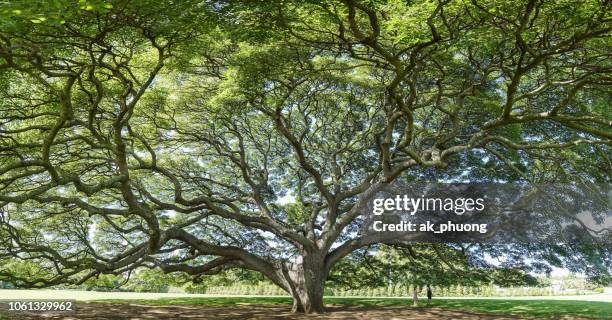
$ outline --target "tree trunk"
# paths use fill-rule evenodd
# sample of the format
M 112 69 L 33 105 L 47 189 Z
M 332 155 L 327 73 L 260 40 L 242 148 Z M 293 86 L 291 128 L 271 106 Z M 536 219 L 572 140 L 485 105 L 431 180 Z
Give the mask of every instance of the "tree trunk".
M 418 306 L 418 296 L 417 287 L 415 284 L 413 287 L 413 306 Z
M 287 283 L 288 291 L 293 296 L 293 301 L 292 312 L 307 313 L 305 314 L 316 313 L 323 313 L 324 309 L 323 296 L 326 277 L 322 262 L 323 260 L 316 257 L 305 256 L 294 263 L 289 264 L 284 272 L 284 277 Z
M 293 297 L 293 301 L 292 312 L 309 314 L 314 313 L 324 313 L 323 292 L 323 285 L 308 286 L 302 285 L 295 288 L 294 292 L 292 292 Z

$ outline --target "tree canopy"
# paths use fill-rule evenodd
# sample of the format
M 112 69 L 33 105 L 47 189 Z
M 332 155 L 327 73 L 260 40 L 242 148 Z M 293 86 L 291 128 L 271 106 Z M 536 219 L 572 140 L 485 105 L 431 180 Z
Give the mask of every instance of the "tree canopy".
M 150 1 L 54 0 L 42 6 L 28 2 L 12 2 L 0 8 L 0 278 L 25 287 L 41 287 L 64 283 L 81 283 L 99 274 L 121 274 L 142 267 L 187 273 L 196 278 L 231 268 L 245 268 L 261 273 L 294 297 L 294 311 L 322 312 L 323 286 L 335 265 L 353 251 L 379 243 L 380 239 L 359 235 L 359 198 L 376 191 L 377 185 L 403 179 L 410 181 L 529 182 L 610 182 L 612 132 L 610 34 L 612 30 L 609 1 L 486 1 L 482 0 L 398 1 Z M 485 254 L 511 256 L 512 265 L 546 269 L 549 264 L 583 272 L 599 281 L 610 281 L 611 246 L 573 247 L 561 244 L 544 247 L 445 244 L 443 249 L 423 248 L 425 253 L 470 262 L 483 261 Z

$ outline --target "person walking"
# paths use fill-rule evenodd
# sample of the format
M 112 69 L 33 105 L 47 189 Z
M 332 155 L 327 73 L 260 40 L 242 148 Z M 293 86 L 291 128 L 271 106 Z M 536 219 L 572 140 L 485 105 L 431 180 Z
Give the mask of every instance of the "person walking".
M 428 283 L 427 287 L 427 291 L 428 305 L 431 303 L 432 297 L 432 291 L 430 286 Z

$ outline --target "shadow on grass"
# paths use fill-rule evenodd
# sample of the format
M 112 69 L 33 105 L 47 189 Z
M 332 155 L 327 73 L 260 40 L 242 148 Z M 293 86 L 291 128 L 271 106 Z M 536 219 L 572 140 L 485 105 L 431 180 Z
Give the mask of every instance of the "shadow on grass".
M 559 300 L 505 300 L 469 299 L 463 300 L 447 299 L 434 299 L 430 306 L 458 310 L 465 310 L 482 313 L 514 315 L 557 319 L 563 317 L 579 317 L 605 319 L 612 319 L 612 303 L 601 302 Z M 246 297 L 216 297 L 194 298 L 173 298 L 153 300 L 129 300 L 130 304 L 152 305 L 159 306 L 195 305 L 217 306 L 243 305 L 266 305 L 291 304 L 291 299 L 287 297 Z M 378 306 L 382 307 L 401 306 L 410 307 L 412 303 L 411 299 L 383 298 L 358 298 L 336 297 L 325 297 L 326 305 L 345 306 Z M 125 300 L 99 300 L 98 302 L 108 302 L 125 303 Z

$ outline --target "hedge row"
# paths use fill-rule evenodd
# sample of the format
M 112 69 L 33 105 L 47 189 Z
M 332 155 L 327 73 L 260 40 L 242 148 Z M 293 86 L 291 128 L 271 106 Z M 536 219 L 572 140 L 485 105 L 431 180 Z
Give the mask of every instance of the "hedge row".
M 457 285 L 448 287 L 432 287 L 434 296 L 457 297 L 473 296 L 478 297 L 509 296 L 543 296 L 569 294 L 588 294 L 594 292 L 588 291 L 563 292 L 547 288 L 527 287 L 505 288 L 498 288 L 492 285 L 476 287 L 470 287 Z M 258 285 L 247 285 L 217 286 L 202 288 L 187 288 L 187 292 L 194 293 L 200 293 L 220 295 L 257 295 L 274 296 L 287 295 L 287 293 L 275 285 L 263 284 Z M 408 286 L 390 286 L 388 287 L 351 289 L 329 288 L 325 289 L 325 295 L 330 296 L 349 297 L 353 296 L 364 297 L 408 297 L 413 295 L 412 287 Z M 425 288 L 417 288 L 419 296 L 425 294 Z

